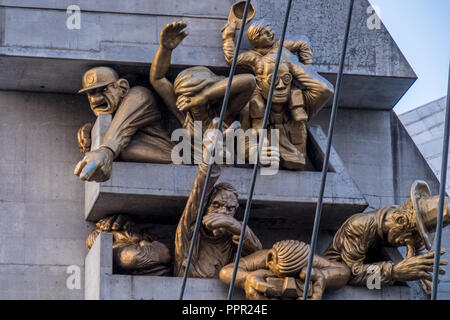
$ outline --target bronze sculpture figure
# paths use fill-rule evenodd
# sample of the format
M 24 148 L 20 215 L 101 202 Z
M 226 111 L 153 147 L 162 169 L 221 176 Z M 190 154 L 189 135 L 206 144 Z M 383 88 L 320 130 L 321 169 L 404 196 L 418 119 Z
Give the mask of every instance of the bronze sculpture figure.
M 283 45 L 283 53 L 279 68 L 272 104 L 268 127 L 270 137 L 271 129 L 279 129 L 280 164 L 282 168 L 301 170 L 305 169 L 307 157 L 306 151 L 307 131 L 306 122 L 318 113 L 333 94 L 333 86 L 316 72 L 312 66 L 312 55 L 311 50 L 306 41 L 285 41 Z M 272 75 L 274 70 L 276 52 L 279 45 L 274 33 L 269 25 L 255 24 L 248 28 L 248 38 L 254 49 L 239 54 L 237 64 L 252 71 L 256 78 L 256 88 L 248 105 L 249 122 L 252 128 L 257 129 L 261 128 Z M 223 51 L 226 62 L 231 65 L 235 49 L 234 36 L 239 22 L 233 21 L 222 28 Z M 304 88 L 301 90 L 291 86 L 294 79 Z
M 209 199 L 205 208 L 205 212 L 192 259 L 192 263 L 189 270 L 189 276 L 204 278 L 218 278 L 221 268 L 231 262 L 235 253 L 236 245 L 239 241 L 241 229 L 241 222 L 235 219 L 234 216 L 239 206 L 237 192 L 231 184 L 223 182 L 215 185 L 220 175 L 219 165 L 213 164 L 212 173 L 207 192 Z M 185 271 L 189 248 L 192 238 L 199 207 L 201 195 L 204 186 L 207 167 L 207 163 L 203 163 L 198 166 L 198 173 L 195 179 L 193 187 L 177 227 L 175 239 L 174 276 L 183 276 Z M 248 226 L 244 238 L 243 254 L 247 255 L 261 249 L 261 242 Z M 203 140 L 203 149 L 211 150 L 215 136 L 212 135 Z M 238 126 L 232 125 L 223 135 L 231 132 Z M 217 128 L 218 119 L 212 121 L 212 127 Z
M 161 126 L 161 114 L 149 89 L 140 86 L 130 87 L 128 81 L 120 78 L 112 68 L 106 67 L 97 67 L 87 71 L 83 77 L 83 88 L 78 93 L 86 93 L 92 110 L 96 116 L 101 113 L 114 114 L 111 124 L 99 148 L 86 153 L 84 157 L 76 167 L 74 173 L 80 176 L 81 180 L 102 182 L 108 180 L 111 174 L 112 161 L 117 158 L 125 161 L 144 162 L 171 163 L 171 151 L 173 144 L 168 134 Z
M 163 244 L 157 241 L 153 241 L 150 235 L 141 231 L 127 216 L 121 215 L 114 215 L 103 219 L 96 223 L 97 229 L 93 230 L 88 236 L 86 242 L 88 249 L 91 248 L 100 232 L 107 232 L 113 234 L 113 256 L 115 272 L 133 274 L 150 274 L 156 276 L 171 275 L 171 258 L 168 248 Z
M 211 124 L 212 119 L 219 115 L 222 100 L 227 86 L 228 78 L 214 74 L 210 69 L 200 66 L 188 68 L 179 73 L 173 84 L 165 77 L 170 65 L 172 52 L 188 34 L 184 29 L 188 24 L 183 21 L 177 21 L 165 26 L 160 32 L 160 44 L 152 64 L 150 72 L 150 83 L 163 100 L 168 108 L 176 115 L 183 127 L 187 129 L 190 135 L 194 137 L 194 121 L 202 121 L 202 134 Z M 255 87 L 255 77 L 250 74 L 241 74 L 234 76 L 230 91 L 230 99 L 224 121 L 225 127 L 239 117 L 240 112 L 250 98 Z
M 372 212 L 356 214 L 347 220 L 336 233 L 332 242 L 323 254 L 327 259 L 344 263 L 351 269 L 351 276 L 349 284 L 356 285 L 366 285 L 367 280 L 371 273 L 367 271 L 373 266 L 379 267 L 381 284 L 391 285 L 396 281 L 405 281 L 420 280 L 425 291 L 429 293 L 432 276 L 430 273 L 433 268 L 434 251 L 427 253 L 423 253 L 425 249 L 430 250 L 436 225 L 438 196 L 432 196 L 428 185 L 423 181 L 417 181 L 412 184 L 410 199 L 398 207 L 384 207 Z M 384 261 L 371 263 L 366 261 L 370 250 L 382 245 L 387 245 L 396 247 L 407 246 L 407 256 L 400 262 L 396 264 L 390 261 Z M 447 197 L 445 208 L 443 226 L 449 225 L 448 203 L 449 199 Z M 447 260 L 441 260 L 440 265 L 447 265 Z
M 309 245 L 296 240 L 286 240 L 275 243 L 271 249 L 267 250 L 260 250 L 240 259 L 236 281 L 236 286 L 245 290 L 246 298 L 253 300 L 282 299 L 301 299 L 303 294 L 305 271 L 307 264 L 310 251 Z M 314 255 L 312 283 L 310 287 L 309 297 L 314 300 L 320 300 L 325 289 L 336 289 L 345 286 L 350 276 L 350 271 L 348 267 L 341 263 L 328 260 L 320 256 Z M 231 281 L 234 265 L 234 263 L 230 263 L 220 271 L 220 279 L 228 285 Z

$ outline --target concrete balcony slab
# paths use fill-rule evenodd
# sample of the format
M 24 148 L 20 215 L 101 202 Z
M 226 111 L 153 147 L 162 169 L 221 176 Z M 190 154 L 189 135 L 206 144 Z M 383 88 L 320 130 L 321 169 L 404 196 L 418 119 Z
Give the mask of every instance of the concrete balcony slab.
M 85 264 L 85 300 L 178 300 L 182 279 L 177 277 L 166 277 L 123 275 L 113 274 L 112 243 L 112 234 L 101 233 L 86 257 Z M 409 300 L 414 298 L 412 289 L 408 286 L 388 286 L 378 290 L 370 290 L 364 287 L 357 287 L 347 286 L 338 290 L 325 292 L 323 299 L 328 300 Z M 223 300 L 227 298 L 228 287 L 218 279 L 210 279 L 188 278 L 185 294 L 185 300 Z M 241 300 L 246 298 L 243 290 L 237 288 L 232 299 Z
M 130 1 L 123 3 L 103 0 L 94 2 L 86 0 L 76 1 L 81 10 L 81 29 L 67 29 L 66 24 L 69 15 L 66 11 L 72 1 L 63 1 L 1 0 L 0 5 L 0 67 L 2 71 L 0 78 L 0 89 L 50 92 L 75 93 L 79 88 L 84 71 L 93 66 L 108 65 L 119 69 L 121 75 L 135 73 L 147 79 L 149 67 L 159 42 L 159 32 L 166 23 L 181 19 L 188 21 L 190 34 L 174 52 L 172 58 L 173 66 L 181 68 L 200 64 L 213 68 L 215 72 L 227 74 L 228 69 L 223 58 L 220 30 L 225 23 L 233 0 L 195 1 L 185 1 L 169 0 L 160 2 Z M 341 99 L 341 105 L 346 107 L 391 109 L 417 78 L 410 66 L 385 27 L 381 23 L 379 29 L 370 29 L 366 26 L 370 16 L 367 12 L 370 3 L 365 0 L 355 3 Z M 287 39 L 298 39 L 300 34 L 309 37 L 314 54 L 314 64 L 320 73 L 334 83 L 345 26 L 347 1 L 302 0 L 294 2 L 291 13 Z M 283 15 L 285 8 L 272 0 L 253 0 L 256 10 L 255 21 L 262 19 L 271 24 L 278 35 L 282 29 L 279 17 Z M 243 48 L 250 48 L 247 40 Z
M 197 172 L 197 167 L 193 165 L 176 165 L 123 162 L 114 162 L 112 176 L 106 183 L 86 182 L 85 189 L 85 219 L 94 222 L 109 215 L 120 213 L 130 215 L 141 221 L 168 224 L 176 224 L 183 209 Z M 312 223 L 320 187 L 321 171 L 297 171 L 281 170 L 273 176 L 258 175 L 252 205 L 252 219 L 276 219 L 288 223 L 292 222 L 310 224 Z M 330 170 L 328 174 L 324 200 L 324 212 L 322 220 L 322 227 L 336 227 L 352 214 L 363 211 L 367 206 L 366 201 L 349 175 L 334 148 L 330 158 Z M 220 181 L 226 181 L 234 185 L 238 191 L 241 205 L 245 207 L 251 176 L 251 168 L 222 167 Z M 326 147 L 326 137 L 319 126 L 309 126 L 309 145 L 316 158 L 311 160 L 321 168 L 324 151 Z M 93 149 L 97 148 L 111 121 L 111 116 L 100 115 L 92 131 Z

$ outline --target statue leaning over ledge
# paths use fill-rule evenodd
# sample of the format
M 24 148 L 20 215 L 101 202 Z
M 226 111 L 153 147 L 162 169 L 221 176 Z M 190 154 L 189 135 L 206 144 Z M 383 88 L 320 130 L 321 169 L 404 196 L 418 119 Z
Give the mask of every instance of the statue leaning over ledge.
M 323 254 L 328 260 L 343 262 L 351 269 L 351 278 L 348 284 L 366 286 L 368 278 L 372 275 L 371 269 L 378 268 L 380 272 L 380 281 L 382 285 L 391 285 L 396 281 L 407 281 L 420 280 L 426 293 L 430 293 L 434 258 L 435 252 L 423 253 L 425 249 L 431 250 L 437 220 L 438 204 L 439 196 L 431 196 L 431 192 L 426 182 L 422 181 L 416 181 L 411 185 L 410 199 L 398 207 L 384 207 L 372 212 L 356 214 L 348 219 L 340 228 L 335 235 L 333 241 Z M 403 260 L 396 264 L 391 261 L 384 261 L 372 263 L 367 262 L 370 250 L 380 246 L 407 247 L 407 254 Z M 446 197 L 443 223 L 444 227 L 449 224 L 448 203 L 449 199 Z M 440 265 L 447 265 L 447 260 L 441 260 Z M 440 269 L 441 274 L 445 273 L 444 269 Z
M 312 61 L 311 50 L 306 41 L 284 41 L 283 49 L 274 91 L 268 127 L 268 136 L 271 132 L 270 129 L 279 129 L 280 164 L 282 168 L 300 170 L 305 169 L 307 155 L 306 151 L 307 131 L 306 122 L 320 111 L 333 94 L 333 87 L 326 79 L 319 75 L 311 65 Z M 275 35 L 270 25 L 254 24 L 248 27 L 248 38 L 254 49 L 239 54 L 237 64 L 252 71 L 256 77 L 256 88 L 248 105 L 251 128 L 261 129 L 272 76 L 275 66 L 275 59 L 280 42 L 275 39 Z M 232 63 L 235 50 L 234 37 L 238 25 L 238 21 L 233 21 L 222 28 L 223 50 L 225 59 L 228 64 Z M 303 89 L 293 87 L 293 79 L 299 82 Z
M 153 87 L 163 100 L 167 106 L 189 132 L 192 137 L 194 133 L 194 121 L 201 121 L 203 134 L 210 125 L 213 119 L 219 116 L 222 100 L 225 94 L 228 78 L 214 74 L 211 70 L 203 66 L 198 66 L 185 69 L 177 75 L 173 84 L 165 77 L 171 62 L 172 52 L 189 33 L 183 29 L 188 25 L 183 21 L 177 21 L 167 25 L 161 30 L 159 47 L 152 63 L 150 74 L 150 81 Z M 230 89 L 230 96 L 227 111 L 224 118 L 225 127 L 238 118 L 241 110 L 247 103 L 255 88 L 255 77 L 250 74 L 240 74 L 234 76 Z
M 310 246 L 302 242 L 295 240 L 286 240 L 275 243 L 271 249 L 267 250 L 260 250 L 240 259 L 236 280 L 236 286 L 245 290 L 246 298 L 252 300 L 283 299 L 302 299 L 304 288 L 304 281 L 310 250 Z M 312 278 L 312 282 L 309 288 L 308 297 L 314 300 L 320 300 L 325 289 L 337 289 L 345 286 L 350 276 L 350 271 L 348 267 L 340 262 L 330 261 L 316 254 L 313 261 Z M 234 263 L 230 263 L 220 271 L 220 278 L 225 284 L 230 284 L 232 277 L 234 267 Z
M 150 274 L 156 276 L 162 276 L 171 274 L 171 268 L 170 264 L 171 260 L 170 254 L 168 248 L 163 244 L 157 241 L 153 241 L 150 235 L 142 232 L 127 216 L 121 215 L 115 215 L 102 219 L 96 223 L 97 229 L 93 230 L 88 236 L 86 242 L 88 249 L 91 249 L 96 239 L 101 232 L 113 233 L 113 253 L 114 267 L 117 272 L 135 274 Z
M 74 173 L 80 176 L 81 180 L 96 181 L 100 182 L 108 180 L 111 174 L 113 160 L 117 158 L 125 161 L 142 162 L 171 163 L 171 152 L 173 145 L 168 134 L 160 125 L 161 115 L 150 90 L 144 87 L 138 86 L 130 88 L 128 81 L 119 77 L 113 69 L 108 67 L 97 67 L 87 71 L 82 78 L 83 88 L 78 93 L 86 93 L 92 110 L 97 117 L 100 113 L 114 115 L 110 126 L 106 133 L 101 145 L 98 149 L 87 152 L 83 158 L 76 167 Z M 86 136 L 85 127 L 82 127 L 78 133 L 80 149 L 87 151 L 83 145 L 90 141 Z
M 224 182 L 214 185 L 220 176 L 220 168 L 214 163 L 207 192 L 208 200 L 206 204 L 202 223 L 195 247 L 188 276 L 202 278 L 218 278 L 221 268 L 228 264 L 233 260 L 240 237 L 242 223 L 234 218 L 239 205 L 237 192 L 233 186 Z M 177 227 L 175 241 L 174 276 L 184 276 L 189 249 L 192 239 L 200 203 L 201 195 L 205 183 L 207 164 L 203 162 L 198 167 L 198 173 L 195 179 L 193 187 Z M 251 229 L 247 226 L 243 247 L 243 256 L 252 253 L 262 248 L 260 241 Z M 215 138 L 214 134 L 203 139 L 203 149 L 211 150 Z M 268 149 L 266 153 L 269 161 L 275 161 L 279 156 L 276 151 Z M 225 131 L 224 137 L 240 126 L 236 121 Z M 217 128 L 218 120 L 214 119 L 212 123 L 212 128 Z

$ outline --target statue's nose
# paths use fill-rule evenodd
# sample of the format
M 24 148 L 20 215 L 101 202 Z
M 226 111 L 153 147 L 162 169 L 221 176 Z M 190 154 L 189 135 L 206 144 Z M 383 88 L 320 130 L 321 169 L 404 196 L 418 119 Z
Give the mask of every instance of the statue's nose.
M 285 85 L 281 78 L 279 78 L 277 82 L 276 89 L 281 89 L 285 88 Z
M 89 99 L 90 103 L 95 104 L 101 102 L 103 98 L 100 94 L 91 94 L 93 95 L 89 95 Z

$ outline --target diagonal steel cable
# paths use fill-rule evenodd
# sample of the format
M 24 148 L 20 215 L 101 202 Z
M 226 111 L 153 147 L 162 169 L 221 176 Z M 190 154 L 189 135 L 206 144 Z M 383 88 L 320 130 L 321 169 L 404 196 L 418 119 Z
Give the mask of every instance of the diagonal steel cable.
M 437 297 L 438 283 L 439 272 L 441 244 L 442 233 L 443 223 L 443 216 L 444 204 L 446 192 L 446 184 L 448 161 L 449 138 L 450 124 L 450 63 L 449 65 L 449 75 L 447 96 L 446 109 L 445 122 L 443 142 L 442 157 L 441 169 L 440 188 L 439 198 L 438 213 L 436 231 L 436 244 L 434 262 L 433 270 L 432 291 L 431 299 L 436 301 Z M 450 208 L 447 208 L 448 211 Z
M 179 298 L 179 300 L 183 300 L 186 287 L 186 284 L 192 259 L 194 248 L 197 241 L 199 231 L 204 211 L 204 207 L 206 199 L 206 192 L 207 192 L 212 170 L 212 165 L 215 155 L 215 150 L 220 135 L 216 135 L 214 143 L 214 149 L 211 155 L 211 158 L 209 162 L 204 185 L 201 196 L 199 209 L 197 215 L 193 236 L 190 244 L 187 261 L 183 277 Z M 233 77 L 234 77 L 241 43 L 245 27 L 251 0 L 246 0 L 241 27 L 238 37 L 229 76 L 226 90 L 220 114 L 219 122 L 217 130 L 221 131 L 224 117 L 227 109 Z
M 319 229 L 322 210 L 323 200 L 330 154 L 334 129 L 338 107 L 339 98 L 346 52 L 353 8 L 354 0 L 350 0 L 350 3 L 348 11 L 347 21 L 340 60 L 338 74 L 336 82 L 335 93 L 333 99 L 332 109 L 329 126 L 326 151 L 322 171 L 322 176 L 318 202 L 316 208 L 315 216 L 312 235 L 311 244 L 304 287 L 303 300 L 307 300 L 311 275 L 312 267 Z
M 292 0 L 288 0 L 282 31 L 276 58 L 274 71 L 272 77 L 263 120 L 263 124 L 258 145 L 256 161 L 253 167 L 252 178 L 248 197 L 245 208 L 244 219 L 242 223 L 241 234 L 235 258 L 235 261 L 232 278 L 229 289 L 228 296 L 228 300 L 231 300 L 233 295 L 238 266 L 241 255 L 246 229 L 248 222 L 255 184 L 258 168 L 258 164 L 260 160 L 260 155 L 262 150 L 263 142 L 265 138 L 265 130 L 269 117 L 272 104 L 273 93 L 276 83 L 279 65 L 281 58 L 284 41 L 289 17 Z

